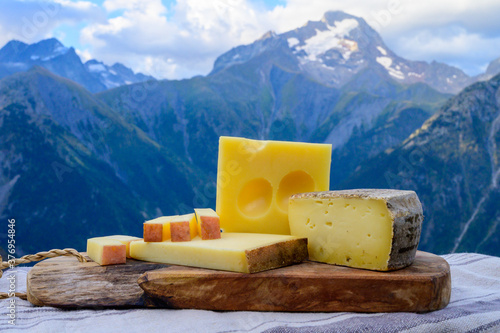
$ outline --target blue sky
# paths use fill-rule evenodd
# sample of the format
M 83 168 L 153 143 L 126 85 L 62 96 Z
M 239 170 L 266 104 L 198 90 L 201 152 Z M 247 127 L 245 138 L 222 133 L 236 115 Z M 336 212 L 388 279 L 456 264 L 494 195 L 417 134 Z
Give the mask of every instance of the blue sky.
M 134 69 L 159 78 L 179 79 L 209 72 L 217 56 L 238 45 L 250 43 L 269 30 L 281 33 L 301 26 L 309 20 L 319 20 L 327 10 L 340 10 L 362 17 L 380 33 L 388 47 L 401 56 L 412 60 L 441 61 L 460 68 L 471 76 L 483 72 L 490 61 L 500 57 L 500 0 L 418 0 L 251 0 L 0 0 L 0 47 L 13 38 L 29 43 L 52 37 L 58 38 L 67 46 L 73 46 L 84 60 L 94 58 L 109 64 L 120 62 Z

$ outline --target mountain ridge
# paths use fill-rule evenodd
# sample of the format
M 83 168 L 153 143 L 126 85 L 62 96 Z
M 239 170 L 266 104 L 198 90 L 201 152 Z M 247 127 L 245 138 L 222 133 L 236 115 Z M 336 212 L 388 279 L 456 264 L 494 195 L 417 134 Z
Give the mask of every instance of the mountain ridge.
M 54 73 L 72 80 L 80 84 L 91 92 L 97 92 L 127 84 L 141 82 L 149 80 L 154 80 L 154 78 L 140 73 L 135 74 L 131 70 L 119 63 L 109 66 L 95 60 L 91 60 L 83 63 L 73 47 L 65 47 L 60 41 L 55 38 L 49 38 L 32 44 L 28 44 L 15 40 L 8 42 L 5 46 L 0 49 L 0 78 L 13 74 L 20 71 L 26 71 L 35 66 L 43 67 Z

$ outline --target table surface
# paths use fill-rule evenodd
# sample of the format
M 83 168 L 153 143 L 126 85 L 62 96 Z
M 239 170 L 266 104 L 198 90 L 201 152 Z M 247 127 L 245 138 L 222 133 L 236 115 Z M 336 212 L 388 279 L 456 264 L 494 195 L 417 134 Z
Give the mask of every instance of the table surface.
M 48 307 L 35 307 L 27 301 L 15 298 L 15 325 L 10 324 L 8 315 L 12 312 L 12 299 L 0 300 L 0 331 L 59 332 L 145 332 L 305 332 L 474 332 L 500 332 L 500 257 L 469 253 L 443 255 L 450 265 L 452 281 L 452 291 L 450 303 L 445 309 L 422 314 L 410 313 L 388 313 L 366 314 L 341 312 L 337 313 L 293 313 L 271 312 L 221 312 L 193 310 L 138 309 L 116 310 L 64 310 Z M 26 292 L 26 276 L 29 268 L 24 267 L 5 271 L 0 281 L 0 291 L 9 291 L 9 278 L 15 277 L 15 285 L 18 292 Z

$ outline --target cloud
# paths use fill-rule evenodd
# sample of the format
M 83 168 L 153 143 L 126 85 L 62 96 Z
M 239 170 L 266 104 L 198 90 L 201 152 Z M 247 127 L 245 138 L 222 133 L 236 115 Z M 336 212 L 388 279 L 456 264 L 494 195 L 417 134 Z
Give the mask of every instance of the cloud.
M 260 16 L 258 10 L 245 0 L 221 0 L 215 1 L 193 0 L 179 0 L 167 19 L 167 8 L 158 0 L 129 1 L 119 0 L 106 0 L 103 5 L 109 12 L 123 11 L 122 15 L 108 19 L 105 23 L 93 23 L 82 30 L 81 43 L 91 47 L 94 56 L 107 62 L 119 61 L 137 70 L 159 77 L 182 78 L 200 74 L 207 74 L 211 69 L 214 61 L 217 56 L 235 46 L 253 41 L 266 31 L 266 23 Z
M 99 6 L 87 1 L 51 0 L 46 1 L 40 0 L 25 1 L 19 0 L 11 1 L 0 1 L 0 43 L 1 46 L 13 39 L 19 40 L 28 43 L 32 43 L 53 36 L 53 30 L 62 24 L 76 24 L 83 21 L 93 21 L 105 19 L 104 12 Z

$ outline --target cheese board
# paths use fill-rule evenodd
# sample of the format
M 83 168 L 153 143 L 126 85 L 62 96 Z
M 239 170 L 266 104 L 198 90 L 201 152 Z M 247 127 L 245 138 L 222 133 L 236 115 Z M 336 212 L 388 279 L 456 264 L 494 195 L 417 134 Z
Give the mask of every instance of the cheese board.
M 429 253 L 418 251 L 414 263 L 406 268 L 389 272 L 378 272 L 306 261 L 300 264 L 252 274 L 238 273 L 181 266 L 152 263 L 128 259 L 126 264 L 101 266 L 94 262 L 81 263 L 74 257 L 61 257 L 46 260 L 35 265 L 30 271 L 27 278 L 28 300 L 35 305 L 65 308 L 108 308 L 143 307 L 182 309 L 275 311 L 326 312 L 348 311 L 359 312 L 424 312 L 442 309 L 449 303 L 451 290 L 450 267 L 443 258 Z

